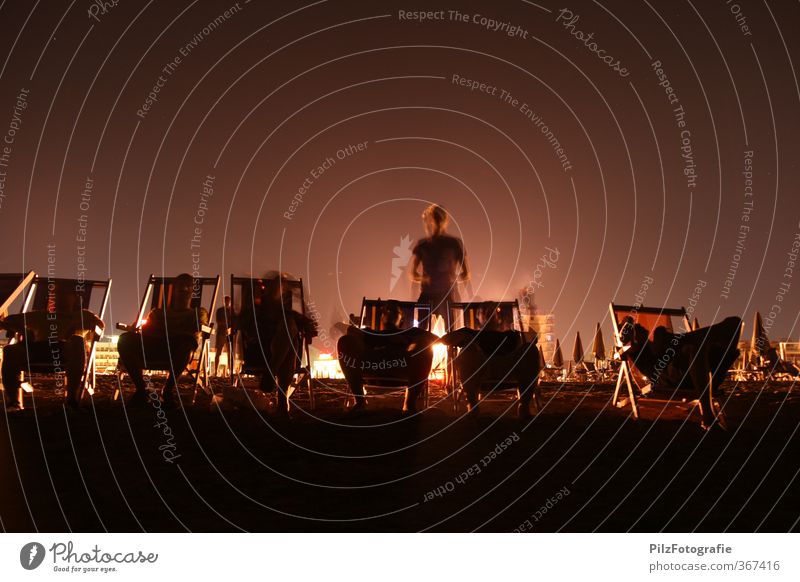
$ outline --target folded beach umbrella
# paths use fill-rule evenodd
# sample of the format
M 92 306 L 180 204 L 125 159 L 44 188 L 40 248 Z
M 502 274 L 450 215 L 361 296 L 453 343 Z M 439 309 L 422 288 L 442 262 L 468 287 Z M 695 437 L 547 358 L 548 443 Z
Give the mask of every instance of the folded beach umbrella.
M 546 361 L 544 356 L 543 349 L 541 345 L 538 346 L 539 358 L 539 364 L 540 370 L 544 370 L 546 367 Z
M 564 364 L 564 361 L 562 352 L 559 341 L 560 340 L 556 339 L 556 345 L 554 354 L 553 359 L 553 367 L 558 368 L 563 368 Z
M 603 335 L 601 330 L 600 323 L 597 323 L 595 336 L 594 338 L 592 350 L 593 355 L 596 360 L 601 360 L 601 361 L 606 359 L 606 349 L 604 343 Z
M 760 312 L 756 311 L 754 319 L 753 331 L 750 348 L 752 353 L 762 356 L 766 354 L 769 349 L 770 345 L 766 332 L 764 328 L 762 318 Z
M 581 339 L 579 331 L 577 332 L 573 349 L 572 357 L 574 362 L 578 365 L 583 361 L 584 352 Z

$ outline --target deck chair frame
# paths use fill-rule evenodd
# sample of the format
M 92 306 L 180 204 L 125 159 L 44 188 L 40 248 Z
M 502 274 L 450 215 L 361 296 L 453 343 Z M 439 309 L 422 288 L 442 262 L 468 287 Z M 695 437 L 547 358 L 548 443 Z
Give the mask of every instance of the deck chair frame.
M 657 316 L 658 318 L 669 317 L 671 331 L 675 330 L 672 324 L 672 317 L 681 317 L 687 332 L 694 329 L 689 319 L 685 308 L 657 308 L 641 306 L 622 305 L 611 302 L 609 306 L 614 337 L 615 348 L 620 357 L 620 364 L 611 406 L 618 406 L 621 388 L 624 383 L 627 390 L 629 402 L 631 406 L 632 414 L 635 419 L 639 419 L 638 396 L 634 387 L 636 387 L 641 394 L 647 386 L 639 386 L 632 371 L 632 363 L 627 359 L 622 357 L 624 351 L 624 345 L 621 339 L 621 328 L 618 315 L 640 314 Z M 654 329 L 647 330 L 652 334 Z
M 378 331 L 382 314 L 382 308 L 390 301 L 395 302 L 403 312 L 405 323 L 411 314 L 411 321 L 404 329 L 415 327 L 428 331 L 432 330 L 433 305 L 427 302 L 409 301 L 403 301 L 391 299 L 368 299 L 365 295 L 362 299 L 359 321 L 359 327 L 363 329 L 368 328 Z M 366 394 L 368 388 L 376 388 L 389 390 L 407 387 L 408 382 L 405 378 L 365 374 L 363 378 L 363 386 Z M 429 404 L 429 380 L 422 391 L 423 406 L 427 408 Z M 353 397 L 348 395 L 345 404 Z M 425 313 L 421 318 L 419 313 Z
M 448 302 L 447 312 L 450 319 L 448 328 L 452 330 L 457 320 L 455 312 L 461 309 L 464 326 L 473 329 L 479 329 L 477 314 L 485 302 Z M 493 302 L 501 308 L 510 309 L 512 316 L 512 329 L 520 333 L 524 346 L 528 346 L 528 349 L 536 349 L 536 355 L 538 359 L 538 349 L 532 341 L 533 335 L 525 332 L 522 323 L 522 318 L 518 300 Z M 460 381 L 454 365 L 454 358 L 457 354 L 457 348 L 449 359 L 449 369 L 448 378 L 450 382 L 448 392 L 453 399 L 454 409 L 458 410 L 462 391 L 459 387 Z M 522 388 L 516 380 L 507 376 L 503 378 L 489 378 L 482 380 L 482 386 L 492 386 L 491 392 L 500 389 L 506 389 L 514 387 Z M 545 370 L 540 370 L 531 387 L 533 394 L 532 400 L 538 413 L 541 409 L 538 390 L 539 386 L 539 380 Z
M 287 391 L 287 399 L 291 397 L 295 390 L 305 385 L 309 399 L 309 406 L 312 411 L 315 407 L 315 383 L 311 375 L 310 339 L 301 330 L 300 339 L 300 344 L 295 348 L 296 368 L 295 378 Z M 263 283 L 271 278 L 238 277 L 232 274 L 230 292 L 232 307 L 236 308 L 238 298 L 240 303 L 239 312 L 235 315 L 228 347 L 231 360 L 235 362 L 235 350 L 241 330 L 240 321 L 242 311 L 246 308 L 241 302 L 245 294 L 241 292 L 245 285 L 249 285 L 253 289 L 255 282 Z M 238 364 L 231 363 L 231 388 L 244 388 L 243 375 L 248 374 L 247 362 L 243 360 Z M 304 286 L 303 279 L 293 280 L 286 279 L 283 283 L 289 285 L 299 301 L 300 313 L 307 318 Z M 269 373 L 269 371 L 261 368 L 251 367 L 252 373 Z
M 41 308 L 37 303 L 38 297 L 37 292 L 42 284 L 45 290 L 49 284 L 61 285 L 65 284 L 84 289 L 83 293 L 87 299 L 86 304 L 82 303 L 81 308 L 88 309 L 91 297 L 96 290 L 103 290 L 103 294 L 98 312 L 96 314 L 99 319 L 103 320 L 108 302 L 112 281 L 111 277 L 107 280 L 84 280 L 35 276 L 31 281 L 21 312 L 25 313 L 34 308 Z M 81 379 L 81 388 L 80 399 L 87 391 L 90 395 L 94 395 L 96 386 L 96 365 L 95 365 L 97 345 L 103 334 L 103 330 L 97 326 L 93 331 L 89 352 Z M 46 366 L 29 362 L 28 373 L 54 373 L 47 371 Z M 22 391 L 32 392 L 32 385 L 28 382 L 23 381 L 21 385 L 19 402 L 22 403 Z M 85 298 L 82 294 L 81 299 Z
M 15 280 L 17 282 L 16 286 L 6 297 L 2 298 L 2 304 L 0 304 L 0 313 L 6 313 L 14 302 L 23 292 L 28 285 L 33 281 L 36 276 L 36 272 L 32 270 L 25 273 L 6 273 L 0 274 L 0 281 L 9 281 L 13 285 Z
M 193 294 L 191 307 L 195 308 L 202 307 L 203 289 L 207 287 L 212 289 L 211 296 L 207 309 L 209 313 L 209 324 L 201 326 L 201 342 L 188 367 L 194 385 L 193 403 L 196 399 L 198 393 L 201 389 L 207 394 L 212 395 L 210 379 L 210 337 L 213 330 L 213 312 L 216 305 L 220 282 L 220 275 L 212 277 L 194 277 L 194 289 L 200 288 L 200 292 L 197 297 Z M 117 329 L 128 332 L 139 332 L 150 310 L 161 307 L 169 303 L 172 287 L 176 278 L 175 276 L 165 277 L 150 273 L 135 321 L 131 324 L 116 323 Z M 120 388 L 119 383 L 115 393 L 115 400 L 120 394 Z M 197 368 L 192 372 L 190 368 L 197 361 Z

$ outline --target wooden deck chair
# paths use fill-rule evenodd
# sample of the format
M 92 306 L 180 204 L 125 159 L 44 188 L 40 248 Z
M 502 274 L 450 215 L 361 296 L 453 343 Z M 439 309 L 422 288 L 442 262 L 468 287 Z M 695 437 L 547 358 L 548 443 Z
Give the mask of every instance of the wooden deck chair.
M 249 312 L 254 314 L 257 301 L 271 277 L 257 278 L 231 276 L 230 295 L 234 313 L 229 349 L 232 359 L 242 334 L 243 315 Z M 298 345 L 295 346 L 296 368 L 295 378 L 287 391 L 287 400 L 297 388 L 305 387 L 309 397 L 309 406 L 313 410 L 315 406 L 314 383 L 311 372 L 310 344 L 312 339 L 301 329 Z M 231 368 L 231 378 L 232 388 L 244 388 L 243 375 L 261 375 L 270 372 L 262 362 L 247 361 L 242 353 L 239 363 Z M 307 317 L 303 280 L 284 278 L 281 284 L 290 289 L 292 296 L 292 309 Z
M 22 309 L 22 313 L 47 310 L 52 303 L 52 287 L 71 287 L 76 291 L 79 301 L 76 306 L 77 310 L 89 309 L 102 321 L 107 306 L 112 280 L 86 280 L 58 278 L 35 276 L 32 280 Z M 81 380 L 81 399 L 87 391 L 91 396 L 95 393 L 96 381 L 96 368 L 95 364 L 97 344 L 103 334 L 103 330 L 97 327 L 90 333 L 89 351 Z M 50 374 L 55 373 L 53 360 L 42 362 L 28 362 L 28 374 Z M 23 379 L 20 391 L 32 392 L 34 386 Z M 19 402 L 22 403 L 21 392 Z
M 213 277 L 194 277 L 190 307 L 194 309 L 205 307 L 209 314 L 209 324 L 201 326 L 201 341 L 187 369 L 192 377 L 194 386 L 193 403 L 200 389 L 212 396 L 210 380 L 210 337 L 213 330 L 213 315 L 220 284 L 220 275 Z M 116 323 L 117 329 L 128 332 L 139 332 L 149 312 L 153 309 L 163 308 L 170 304 L 174 284 L 176 277 L 164 277 L 151 274 L 148 279 L 135 321 L 131 324 Z M 149 370 L 167 371 L 171 369 L 170 361 L 156 362 L 148 359 Z M 120 397 L 119 382 L 114 398 Z M 204 294 L 208 303 L 203 304 Z M 123 371 L 120 363 L 119 371 Z
M 800 343 L 796 342 L 782 341 L 779 342 L 778 353 L 781 360 L 785 366 L 794 368 L 794 370 L 787 370 L 786 374 L 790 380 L 798 378 L 798 374 L 795 371 L 799 368 L 798 364 L 800 364 Z
M 635 367 L 635 363 L 621 357 L 627 349 L 621 339 L 621 331 L 623 323 L 626 317 L 632 317 L 634 321 L 649 330 L 651 340 L 656 327 L 663 326 L 668 332 L 675 332 L 673 317 L 681 318 L 684 327 L 683 331 L 690 331 L 694 328 L 688 318 L 685 308 L 656 308 L 640 306 L 620 305 L 610 302 L 610 308 L 615 347 L 620 358 L 620 364 L 616 381 L 616 385 L 611 405 L 618 406 L 621 387 L 625 384 L 634 419 L 638 419 L 639 415 L 637 397 L 650 391 L 651 387 L 646 376 Z
M 431 332 L 433 309 L 431 303 L 408 301 L 402 301 L 390 300 L 397 304 L 403 315 L 400 329 L 407 329 L 414 327 Z M 384 371 L 376 370 L 363 373 L 363 385 L 366 396 L 371 388 L 374 396 L 376 390 L 380 390 L 383 395 L 392 395 L 408 386 L 408 378 L 398 374 L 393 374 L 391 370 Z M 359 328 L 381 331 L 381 322 L 385 307 L 389 300 L 378 299 L 369 299 L 363 296 L 359 320 Z M 426 381 L 421 391 L 423 405 L 426 409 L 429 404 L 429 395 L 428 382 Z M 351 398 L 349 395 L 345 403 Z
M 781 359 L 796 365 L 800 362 L 800 342 L 782 341 L 779 344 L 778 351 Z
M 518 300 L 513 301 L 493 302 L 498 306 L 500 318 L 521 335 L 523 349 L 534 350 L 538 362 L 539 356 L 536 334 L 524 331 Z M 457 329 L 464 327 L 476 330 L 481 330 L 480 314 L 485 302 L 468 303 L 462 302 L 448 303 L 448 312 L 450 319 L 449 329 Z M 522 388 L 517 381 L 508 374 L 501 376 L 482 378 L 482 386 L 488 387 L 490 394 L 497 390 Z M 449 391 L 454 401 L 454 408 L 458 410 L 463 394 L 461 388 L 461 380 L 458 376 L 456 367 L 451 365 L 451 383 Z M 539 378 L 542 373 L 540 369 L 532 387 L 533 392 L 532 399 L 536 408 L 537 412 L 541 409 L 538 390 Z M 508 356 L 494 356 L 500 358 Z
M 27 273 L 6 273 L 0 274 L 0 316 L 8 315 L 15 303 L 19 299 L 19 307 L 18 311 L 22 311 L 24 304 L 23 290 L 33 281 L 35 274 L 34 270 Z M 14 343 L 17 339 L 11 331 L 7 331 L 7 336 L 10 343 Z M 0 347 L 0 362 L 2 362 L 2 350 Z

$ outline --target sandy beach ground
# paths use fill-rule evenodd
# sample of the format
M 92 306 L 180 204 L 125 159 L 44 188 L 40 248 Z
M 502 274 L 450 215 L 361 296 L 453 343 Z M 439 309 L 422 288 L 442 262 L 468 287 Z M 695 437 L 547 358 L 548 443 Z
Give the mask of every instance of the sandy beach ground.
M 611 408 L 612 385 L 542 384 L 542 408 L 529 423 L 516 420 L 510 393 L 487 400 L 477 421 L 455 413 L 443 392 L 433 388 L 430 408 L 412 418 L 401 417 L 399 395 L 371 398 L 368 411 L 354 416 L 345 414 L 341 385 L 319 390 L 313 412 L 305 394 L 296 394 L 292 420 L 280 420 L 247 406 L 221 409 L 203 398 L 192 406 L 190 387 L 182 387 L 183 408 L 161 413 L 156 405 L 132 410 L 113 398 L 117 378 L 101 375 L 97 393 L 77 412 L 66 412 L 51 380 L 40 380 L 24 411 L 0 415 L 0 517 L 4 531 L 280 531 L 325 532 L 350 531 L 571 531 L 798 531 L 800 484 L 800 401 L 795 384 L 727 384 L 722 399 L 730 430 L 726 433 L 701 431 L 697 412 L 684 405 L 641 400 L 642 419 L 633 420 L 629 408 Z M 227 382 L 215 380 L 218 391 Z

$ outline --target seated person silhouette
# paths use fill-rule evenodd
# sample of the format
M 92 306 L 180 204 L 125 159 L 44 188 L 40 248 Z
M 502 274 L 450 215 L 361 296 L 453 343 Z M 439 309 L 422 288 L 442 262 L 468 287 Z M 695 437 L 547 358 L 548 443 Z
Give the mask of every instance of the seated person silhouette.
M 209 315 L 205 308 L 192 308 L 191 304 L 194 280 L 191 275 L 184 273 L 174 279 L 171 299 L 165 308 L 155 308 L 150 311 L 145 322 L 139 330 L 123 333 L 119 338 L 117 347 L 120 358 L 131 378 L 136 390 L 129 400 L 129 404 L 135 406 L 144 404 L 148 397 L 146 384 L 143 375 L 143 370 L 148 369 L 148 362 L 162 366 L 166 364 L 169 371 L 162 393 L 162 398 L 165 407 L 172 408 L 179 404 L 179 399 L 176 393 L 177 381 L 189 364 L 202 339 L 201 326 L 208 325 Z
M 2 375 L 7 410 L 20 410 L 19 392 L 21 373 L 28 369 L 29 365 L 42 364 L 52 365 L 53 371 L 66 373 L 66 405 L 71 408 L 78 408 L 83 387 L 81 383 L 89 352 L 91 341 L 95 328 L 104 329 L 104 323 L 91 311 L 81 308 L 79 295 L 73 285 L 62 283 L 56 285 L 46 309 L 11 315 L 0 319 L 0 327 L 25 337 L 22 342 L 5 346 L 3 350 Z
M 242 335 L 243 361 L 244 369 L 255 369 L 261 371 L 261 391 L 272 392 L 277 388 L 277 401 L 276 414 L 284 416 L 289 414 L 288 391 L 293 377 L 297 370 L 297 365 L 301 351 L 301 333 L 309 340 L 317 334 L 316 322 L 293 309 L 293 292 L 286 275 L 280 275 L 263 280 L 263 287 L 252 289 L 252 299 L 243 298 L 243 306 L 239 318 L 239 325 Z
M 477 413 L 480 391 L 483 383 L 495 381 L 515 382 L 518 386 L 518 415 L 522 418 L 530 418 L 530 402 L 534 394 L 535 385 L 539 371 L 539 356 L 535 338 L 529 343 L 525 343 L 521 333 L 515 330 L 510 322 L 504 320 L 502 310 L 497 302 L 486 301 L 482 304 L 478 314 L 481 329 L 461 328 L 445 335 L 441 340 L 445 345 L 461 348 L 454 361 L 454 366 L 468 400 L 468 411 L 473 414 Z
M 418 399 L 427 382 L 433 359 L 433 344 L 439 339 L 430 332 L 414 327 L 402 329 L 403 313 L 397 302 L 389 300 L 385 303 L 381 317 L 380 330 L 362 329 L 354 325 L 349 326 L 346 334 L 339 339 L 337 349 L 341 368 L 356 401 L 350 412 L 362 410 L 366 405 L 364 386 L 365 377 L 380 379 L 382 377 L 405 382 L 407 386 L 403 408 L 404 413 L 416 412 Z
M 729 317 L 718 323 L 689 332 L 676 334 L 661 326 L 656 327 L 651 341 L 648 330 L 628 315 L 621 324 L 620 340 L 628 349 L 622 353 L 622 358 L 630 361 L 634 368 L 634 374 L 643 375 L 643 380 L 651 384 L 653 388 L 670 390 L 683 389 L 690 390 L 699 402 L 703 429 L 724 428 L 716 420 L 714 394 L 722 385 L 728 371 L 739 356 L 738 343 L 741 327 L 741 318 Z

